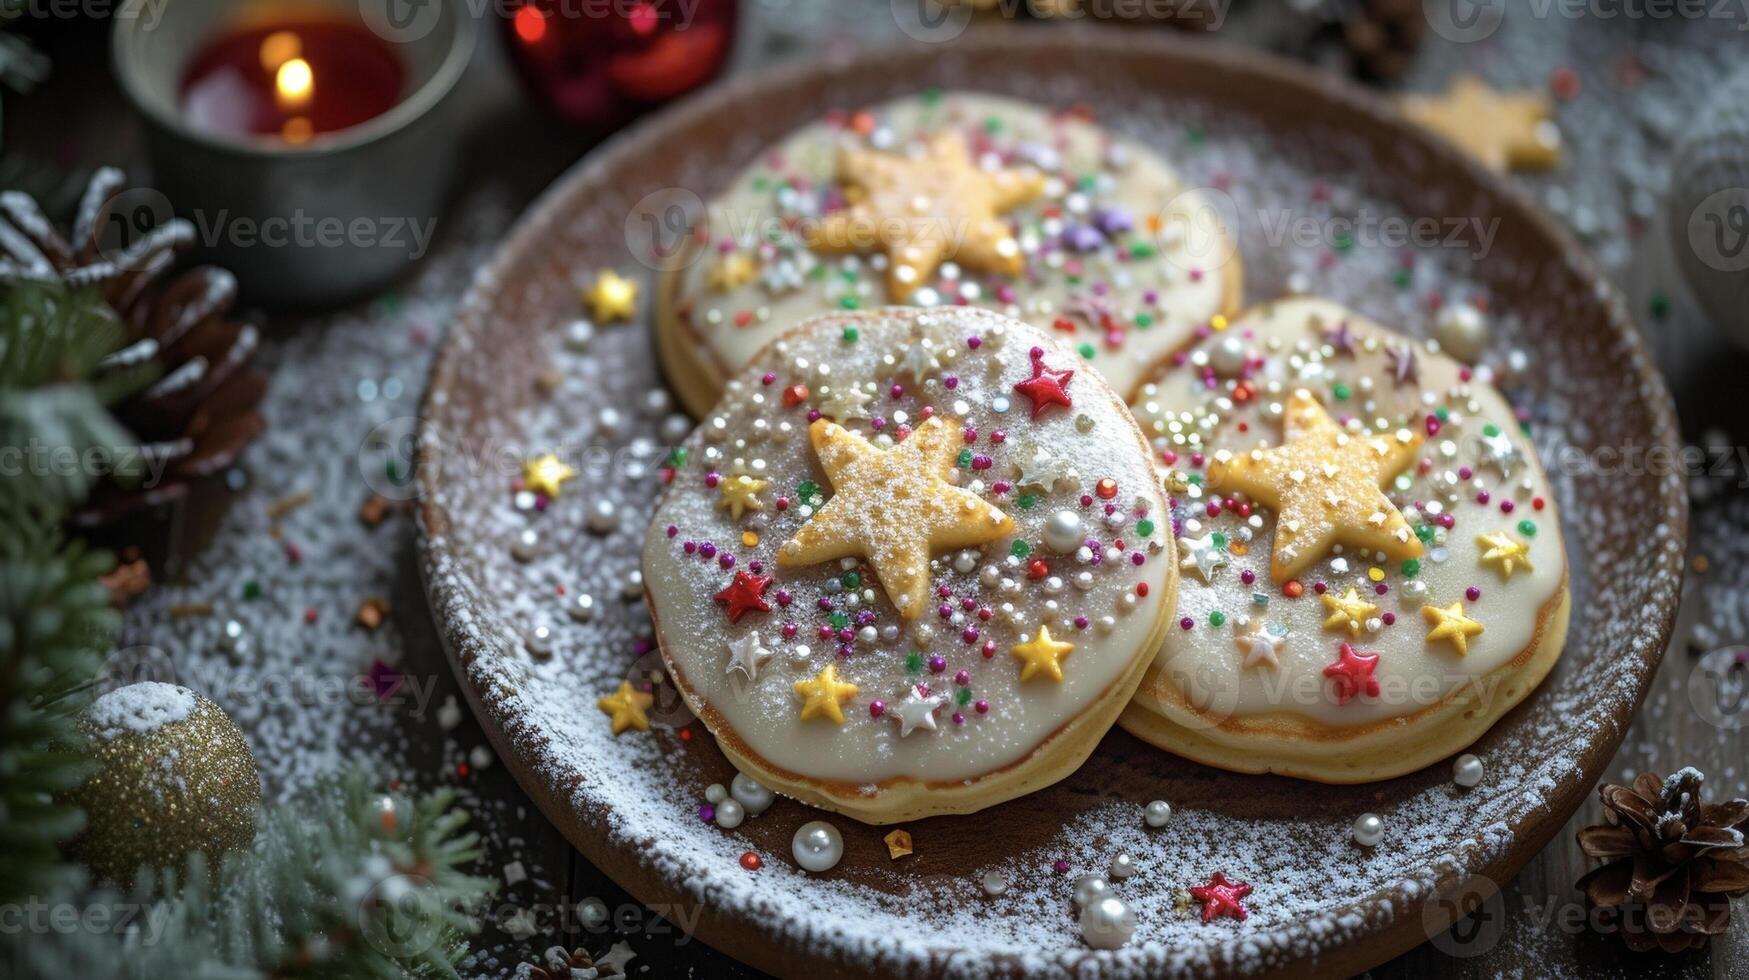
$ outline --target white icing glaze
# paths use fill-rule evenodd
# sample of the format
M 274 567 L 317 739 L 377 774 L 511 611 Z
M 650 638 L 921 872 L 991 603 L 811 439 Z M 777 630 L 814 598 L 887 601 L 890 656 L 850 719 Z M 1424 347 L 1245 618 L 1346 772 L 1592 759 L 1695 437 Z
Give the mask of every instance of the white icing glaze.
M 922 98 L 901 99 L 869 110 L 875 122 L 866 138 L 841 124 L 817 123 L 799 131 L 743 172 L 709 208 L 708 244 L 683 272 L 679 309 L 726 373 L 731 373 L 774 337 L 803 318 L 840 307 L 847 300 L 868 308 L 888 302 L 880 258 L 815 256 L 784 221 L 810 222 L 821 213 L 821 192 L 833 192 L 838 148 L 849 145 L 900 153 L 943 131 L 966 134 L 984 167 L 1032 166 L 1052 176 L 1046 194 L 1007 213 L 1029 258 L 1027 271 L 1015 279 L 948 268 L 909 300 L 915 304 L 964 300 L 1026 320 L 1073 345 L 1095 352 L 1091 362 L 1120 393 L 1129 394 L 1156 359 L 1184 343 L 1193 329 L 1219 312 L 1239 263 L 1227 240 L 1208 234 L 1218 213 L 1208 195 L 1183 183 L 1156 153 L 1074 115 L 1051 113 L 1015 99 L 956 92 L 931 105 Z M 727 291 L 712 283 L 712 269 L 730 252 L 758 259 L 761 274 Z M 1087 234 L 1108 211 L 1134 226 L 1130 231 L 1098 236 L 1099 246 L 1084 252 L 1063 244 L 1067 233 Z M 1150 257 L 1121 258 L 1118 247 L 1142 242 L 1158 250 Z M 1112 327 L 1102 326 L 1084 312 L 1094 308 L 1110 315 Z
M 1031 349 L 1042 345 L 1049 367 L 1073 366 L 1072 354 L 1017 321 L 979 310 L 887 311 L 825 318 L 761 355 L 686 444 L 687 460 L 657 508 L 645 546 L 644 565 L 664 649 L 692 689 L 750 749 L 774 765 L 810 778 L 860 785 L 901 777 L 938 781 L 969 779 L 1024 759 L 1053 732 L 1103 698 L 1144 652 L 1170 581 L 1163 497 L 1144 444 L 1121 402 L 1092 375 L 1077 370 L 1067 387 L 1073 403 L 1031 418 L 1029 400 L 1012 386 L 1032 375 Z M 974 461 L 953 471 L 960 487 L 974 491 L 1015 521 L 1015 534 L 980 549 L 938 555 L 930 562 L 930 601 L 920 617 L 908 623 L 897 615 L 868 563 L 850 562 L 860 581 L 846 589 L 844 561 L 779 569 L 776 552 L 811 516 L 797 488 L 813 480 L 824 497 L 833 492 L 807 436 L 809 407 L 831 398 L 828 387 L 878 381 L 870 418 L 847 419 L 847 426 L 881 447 L 898 425 L 920 425 L 925 405 L 977 432 L 963 454 Z M 814 678 L 828 664 L 860 690 L 843 709 L 845 722 L 801 718 L 794 683 Z M 1061 663 L 1063 680 L 1020 680 L 1021 664 L 1009 648 L 1034 636 L 1041 622 L 1074 648 Z M 1080 474 L 1047 494 L 1011 486 L 1021 455 L 1045 445 L 1075 461 Z M 749 612 L 733 625 L 713 596 L 756 562 L 775 580 L 765 594 L 770 612 Z M 712 471 L 724 479 L 745 471 L 765 481 L 764 508 L 735 520 L 706 481 Z M 1076 509 L 1099 555 L 1057 555 L 1042 547 L 1045 523 L 1062 508 Z M 919 386 L 899 367 L 904 344 L 932 339 L 944 365 Z M 725 665 L 754 630 L 776 651 L 752 680 Z M 943 702 L 930 726 L 907 700 L 918 682 Z M 831 625 L 821 600 L 848 617 L 848 641 L 818 632 Z M 782 393 L 796 382 L 810 386 L 811 400 L 786 408 Z M 1104 500 L 1095 484 L 1115 479 L 1116 495 Z M 1031 578 L 1028 565 L 1044 561 L 1049 574 Z M 1016 541 L 1032 548 L 1024 559 L 1010 550 Z M 745 547 L 741 535 L 756 528 L 758 543 Z M 702 557 L 701 541 L 713 543 L 714 558 Z M 903 395 L 893 399 L 889 387 L 902 378 Z M 860 333 L 854 344 L 842 338 L 851 325 Z M 876 698 L 885 703 L 879 718 L 869 710 Z
M 1192 485 L 1176 497 L 1184 536 L 1228 538 L 1227 561 L 1205 580 L 1190 572 L 1183 576 L 1177 616 L 1194 621 L 1191 629 L 1172 628 L 1137 702 L 1179 720 L 1151 691 L 1168 684 L 1209 707 L 1210 714 L 1188 723 L 1282 712 L 1339 728 L 1410 715 L 1476 683 L 1529 647 L 1543 606 L 1559 591 L 1567 569 L 1553 492 L 1509 405 L 1489 384 L 1460 379 L 1463 366 L 1419 343 L 1414 346 L 1419 382 L 1396 383 L 1389 347 L 1412 342 L 1328 301 L 1302 298 L 1260 308 L 1192 348 L 1186 361 L 1144 389 L 1137 416 L 1160 450 L 1176 453 L 1181 473 L 1204 473 L 1191 454 L 1281 444 L 1282 403 L 1296 387 L 1311 390 L 1338 421 L 1347 414 L 1425 433 L 1428 414 L 1442 408 L 1450 412 L 1416 454 L 1418 460 L 1387 486 L 1387 494 L 1415 525 L 1432 524 L 1417 574 L 1406 576 L 1400 562 L 1377 561 L 1352 549 L 1324 556 L 1299 576 L 1304 596 L 1290 599 L 1269 575 L 1269 558 L 1277 530 L 1275 514 L 1258 505 L 1249 521 L 1228 510 L 1210 519 L 1204 505 L 1219 494 Z M 1362 653 L 1377 653 L 1378 695 L 1339 703 L 1323 673 L 1345 641 Z M 1248 376 L 1258 393 L 1247 402 L 1235 402 L 1231 378 L 1205 383 L 1201 356 L 1232 335 L 1241 338 L 1258 367 Z M 1455 602 L 1484 628 L 1461 655 L 1448 640 L 1429 641 L 1423 603 L 1445 608 Z M 1518 568 L 1506 579 L 1495 565 L 1482 565 L 1477 536 L 1504 530 L 1529 545 L 1531 570 Z M 1323 626 L 1330 613 L 1314 588 L 1320 582 L 1337 598 L 1352 588 L 1375 609 L 1359 632 Z M 1319 328 L 1346 322 L 1354 335 L 1354 357 L 1325 346 Z M 1251 643 L 1238 643 L 1259 628 L 1282 637 L 1273 668 Z M 1496 444 L 1517 455 L 1508 480 L 1485 459 Z M 1528 519 L 1536 529 L 1528 538 L 1516 528 Z M 1209 619 L 1219 611 L 1227 621 L 1217 628 Z M 1471 586 L 1481 589 L 1478 601 L 1465 598 Z M 1368 577 L 1374 567 L 1385 573 L 1377 583 Z M 1256 576 L 1250 585 L 1240 579 L 1246 569 Z M 1451 529 L 1437 526 L 1449 514 Z

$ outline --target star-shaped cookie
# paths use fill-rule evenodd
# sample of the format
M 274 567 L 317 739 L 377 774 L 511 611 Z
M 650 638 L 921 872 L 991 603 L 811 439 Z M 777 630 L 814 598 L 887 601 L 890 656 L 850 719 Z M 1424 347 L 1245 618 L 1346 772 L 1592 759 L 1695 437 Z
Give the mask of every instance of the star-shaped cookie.
M 849 187 L 853 204 L 827 216 L 807 234 L 808 246 L 821 253 L 838 254 L 881 251 L 889 255 L 888 294 L 895 301 L 902 301 L 931 277 L 941 262 L 950 258 L 965 266 L 1003 275 L 1017 275 L 1025 265 L 1020 246 L 998 215 L 1037 196 L 1044 188 L 1044 176 L 1033 170 L 984 170 L 975 163 L 963 139 L 954 134 L 941 134 L 929 141 L 921 155 L 913 156 L 858 149 L 842 150 L 836 176 Z
M 861 436 L 823 418 L 809 426 L 810 440 L 835 494 L 777 551 L 778 566 L 792 568 L 848 557 L 867 558 L 900 615 L 911 620 L 922 614 L 927 601 L 929 557 L 940 551 L 974 547 L 1004 538 L 1015 530 L 1012 518 L 976 495 L 948 482 L 958 450 L 960 422 L 937 416 L 929 419 L 891 450 L 880 450 Z
M 1412 463 L 1423 437 L 1405 428 L 1392 433 L 1352 433 L 1338 426 L 1309 391 L 1298 389 L 1289 397 L 1285 412 L 1284 445 L 1236 454 L 1222 452 L 1209 464 L 1209 485 L 1217 490 L 1239 492 L 1275 510 L 1277 518 L 1271 565 L 1271 576 L 1277 583 L 1298 575 L 1337 543 L 1401 560 L 1422 556 L 1423 545 L 1399 510 L 1382 492 L 1382 485 Z
M 1439 95 L 1408 95 L 1399 101 L 1405 115 L 1443 137 L 1486 166 L 1499 172 L 1509 169 L 1550 170 L 1561 162 L 1560 134 L 1551 120 L 1552 108 L 1546 100 L 1532 92 L 1502 92 L 1493 89 L 1476 76 L 1465 74 L 1456 78 L 1447 92 Z

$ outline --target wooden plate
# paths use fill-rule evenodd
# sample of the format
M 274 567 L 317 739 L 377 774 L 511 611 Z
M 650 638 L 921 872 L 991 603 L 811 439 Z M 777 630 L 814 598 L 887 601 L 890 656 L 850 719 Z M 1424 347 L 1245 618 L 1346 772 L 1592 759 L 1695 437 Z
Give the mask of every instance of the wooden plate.
M 773 973 L 898 976 L 1057 973 L 1084 975 L 1244 974 L 1287 968 L 1352 974 L 1425 941 L 1460 943 L 1444 930 L 1549 842 L 1613 755 L 1667 643 L 1680 584 L 1687 504 L 1681 474 L 1627 456 L 1678 442 L 1668 396 L 1615 294 L 1570 239 L 1506 184 L 1413 129 L 1377 100 L 1335 80 L 1203 41 L 1156 36 L 1017 31 L 955 45 L 874 51 L 729 82 L 646 122 L 585 159 L 538 202 L 469 291 L 434 369 L 421 436 L 421 523 L 427 588 L 454 667 L 495 747 L 548 818 L 589 858 L 646 903 L 666 907 L 710 944 Z M 658 729 L 614 739 L 594 700 L 657 666 L 632 570 L 658 478 L 664 404 L 645 323 L 603 328 L 583 351 L 566 346 L 563 326 L 579 315 L 577 289 L 603 267 L 645 272 L 627 248 L 643 200 L 707 199 L 770 142 L 830 109 L 866 105 L 932 85 L 1008 92 L 1053 105 L 1079 104 L 1168 153 L 1195 182 L 1230 192 L 1239 216 L 1250 300 L 1278 294 L 1292 269 L 1313 269 L 1316 287 L 1410 333 L 1429 330 L 1428 296 L 1467 289 L 1488 297 L 1498 349 L 1523 348 L 1533 364 L 1513 392 L 1534 417 L 1568 520 L 1575 617 L 1564 659 L 1548 682 L 1477 745 L 1488 775 L 1474 790 L 1455 786 L 1445 765 L 1371 787 L 1335 787 L 1214 771 L 1159 753 L 1115 730 L 1078 774 L 1047 790 L 976 815 L 909 824 L 917 853 L 892 860 L 878 831 L 839 817 L 847 858 L 826 875 L 805 875 L 788 855 L 796 826 L 823 815 L 786 800 L 731 832 L 698 819 L 705 788 L 734 774 L 706 733 L 670 699 L 658 709 Z M 1281 239 L 1277 217 L 1326 219 L 1371 207 L 1491 231 L 1487 247 L 1399 249 L 1332 239 L 1302 247 Z M 1141 919 L 1135 941 L 1117 952 L 1094 953 L 1080 942 L 1069 894 L 1074 874 L 1099 871 L 1121 850 L 1143 869 L 1117 888 Z M 520 459 L 558 446 L 585 472 L 544 515 L 518 509 L 510 488 Z M 1203 924 L 1184 910 L 1184 891 L 1217 870 L 1255 885 L 1249 919 Z M 1386 818 L 1386 843 L 1365 851 L 1348 840 L 1353 818 L 1369 810 Z M 1142 805 L 1158 797 L 1177 811 L 1164 830 L 1144 827 Z M 581 590 L 595 598 L 596 615 L 582 623 L 565 614 Z M 994 868 L 1011 882 L 1001 898 L 984 896 L 978 881 Z M 536 530 L 538 555 L 511 556 L 518 533 Z M 761 856 L 760 871 L 742 869 L 745 852 Z M 587 518 L 601 500 L 616 511 Z

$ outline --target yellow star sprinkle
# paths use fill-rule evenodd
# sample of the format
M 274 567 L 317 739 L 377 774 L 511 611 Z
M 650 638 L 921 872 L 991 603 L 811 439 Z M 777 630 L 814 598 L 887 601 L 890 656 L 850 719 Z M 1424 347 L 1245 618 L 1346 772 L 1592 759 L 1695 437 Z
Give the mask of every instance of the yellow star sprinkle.
M 720 505 L 729 510 L 733 519 L 739 521 L 746 510 L 763 511 L 763 504 L 757 494 L 767 487 L 767 482 L 744 475 L 733 475 L 719 481 Z
M 806 721 L 816 717 L 827 717 L 836 724 L 842 725 L 846 719 L 840 707 L 858 693 L 858 685 L 837 680 L 835 665 L 827 664 L 817 676 L 810 680 L 798 681 L 793 685 L 795 693 L 804 699 L 799 720 Z
M 708 282 L 711 287 L 721 292 L 728 292 L 752 280 L 758 274 L 758 263 L 744 252 L 736 251 L 725 255 L 712 265 L 708 274 Z
M 1457 76 L 1447 93 L 1439 95 L 1411 95 L 1400 99 L 1401 110 L 1413 120 L 1450 141 L 1460 149 L 1493 170 L 1522 169 L 1550 170 L 1561 161 L 1560 135 L 1550 118 L 1553 110 L 1545 99 L 1531 92 L 1498 92 L 1474 75 Z
M 577 475 L 575 470 L 560 459 L 556 454 L 550 453 L 525 462 L 523 466 L 523 485 L 525 489 L 555 500 L 559 498 L 562 484 L 572 479 Z
M 1340 599 L 1329 593 L 1322 594 L 1321 599 L 1330 614 L 1323 623 L 1323 629 L 1348 629 L 1351 634 L 1358 634 L 1366 620 L 1379 611 L 1377 607 L 1361 597 L 1352 585 Z
M 1484 633 L 1484 625 L 1464 615 L 1462 603 L 1456 602 L 1443 609 L 1430 604 L 1422 607 L 1423 615 L 1432 627 L 1427 636 L 1427 642 L 1432 643 L 1442 639 L 1449 640 L 1460 655 L 1467 655 L 1467 641 L 1469 637 Z
M 1241 492 L 1275 510 L 1277 517 L 1270 575 L 1277 583 L 1295 577 L 1337 543 L 1402 560 L 1423 555 L 1423 547 L 1403 516 L 1380 488 L 1413 461 L 1423 437 L 1404 428 L 1390 434 L 1349 433 L 1335 423 L 1310 393 L 1301 388 L 1291 395 L 1285 410 L 1284 445 L 1235 455 L 1222 453 L 1209 463 L 1209 485 L 1216 490 Z
M 635 315 L 639 284 L 633 280 L 623 277 L 610 269 L 601 271 L 593 284 L 584 294 L 584 299 L 596 321 L 602 324 L 631 319 Z
M 598 708 L 611 717 L 612 733 L 616 736 L 631 727 L 641 731 L 649 730 L 649 721 L 645 710 L 653 704 L 654 699 L 651 694 L 635 690 L 629 681 L 622 681 L 617 691 L 612 695 L 598 700 Z
M 867 558 L 901 617 L 915 619 L 926 605 L 929 560 L 936 551 L 976 547 L 1011 535 L 1015 525 L 1005 513 L 971 493 L 950 483 L 962 423 L 936 415 L 922 424 L 897 446 L 883 452 L 859 435 L 823 418 L 809 427 L 810 440 L 834 493 L 831 499 L 777 551 L 778 566 L 792 568 L 848 557 Z
M 1041 623 L 1034 638 L 1028 642 L 1011 646 L 1011 653 L 1024 663 L 1019 680 L 1025 682 L 1036 676 L 1046 676 L 1060 684 L 1063 679 L 1061 663 L 1074 649 L 1074 644 L 1053 640 L 1047 625 Z
M 1478 560 L 1481 565 L 1496 563 L 1503 578 L 1510 579 L 1515 570 L 1521 566 L 1526 571 L 1535 571 L 1528 557 L 1530 549 L 1529 543 L 1517 540 L 1505 529 L 1477 536 L 1476 543 L 1485 549 Z
M 1039 195 L 1044 189 L 1044 177 L 1033 169 L 990 171 L 982 169 L 972 159 L 964 141 L 954 133 L 933 137 L 920 157 L 851 149 L 841 152 L 837 167 L 839 180 L 849 186 L 852 205 L 827 216 L 809 231 L 808 244 L 817 251 L 838 254 L 883 250 L 889 257 L 888 294 L 895 301 L 903 300 L 928 280 L 942 261 L 950 258 L 967 267 L 1009 276 L 1018 275 L 1025 263 L 1018 243 L 998 215 Z

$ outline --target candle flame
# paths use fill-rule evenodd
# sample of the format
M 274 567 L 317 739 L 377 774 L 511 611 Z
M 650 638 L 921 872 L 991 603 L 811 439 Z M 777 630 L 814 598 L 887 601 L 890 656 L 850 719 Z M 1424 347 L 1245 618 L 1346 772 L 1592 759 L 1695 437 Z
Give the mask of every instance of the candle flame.
M 280 104 L 287 109 L 305 106 L 310 100 L 313 88 L 313 72 L 309 63 L 301 57 L 294 57 L 281 64 L 276 73 L 275 80 L 276 90 Z

